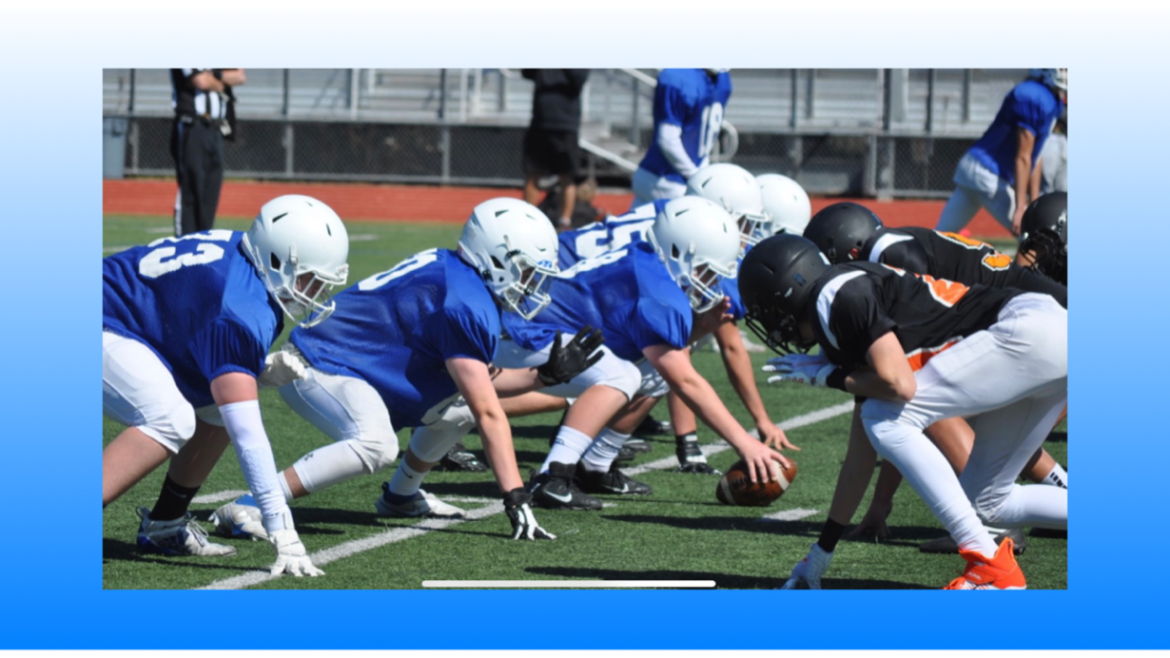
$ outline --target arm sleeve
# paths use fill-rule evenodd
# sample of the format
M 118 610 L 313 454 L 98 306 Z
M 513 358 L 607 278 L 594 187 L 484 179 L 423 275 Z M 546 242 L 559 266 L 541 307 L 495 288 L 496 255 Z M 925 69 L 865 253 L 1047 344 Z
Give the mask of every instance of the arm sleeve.
M 209 382 L 221 375 L 238 371 L 258 378 L 262 370 L 265 357 L 270 346 L 241 324 L 233 320 L 221 318 L 197 334 L 191 347 L 202 373 Z
M 219 410 L 234 447 L 245 480 L 263 515 L 265 528 L 271 531 L 291 528 L 291 518 L 278 477 L 273 452 L 262 422 L 258 399 L 222 405 Z
M 663 123 L 658 126 L 657 139 L 657 144 L 663 155 L 676 171 L 685 178 L 691 178 L 698 170 L 698 166 L 689 157 L 682 142 L 682 130 L 681 126 L 669 123 Z

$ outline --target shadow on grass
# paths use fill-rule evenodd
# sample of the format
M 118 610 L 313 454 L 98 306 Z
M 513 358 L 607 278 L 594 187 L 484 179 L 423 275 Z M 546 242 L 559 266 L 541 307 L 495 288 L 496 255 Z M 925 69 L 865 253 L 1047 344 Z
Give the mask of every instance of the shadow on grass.
M 562 567 L 532 567 L 525 570 L 530 573 L 569 579 L 602 580 L 709 580 L 715 581 L 717 589 L 780 589 L 787 577 L 766 578 L 714 572 L 673 570 L 651 570 L 643 571 Z M 828 578 L 821 581 L 824 589 L 932 589 L 921 585 L 884 580 L 837 579 Z
M 188 557 L 171 557 L 138 553 L 136 544 L 115 539 L 103 538 L 103 564 L 111 562 L 127 562 L 150 563 L 190 569 L 215 570 L 220 571 L 224 570 L 244 572 L 257 570 L 255 565 L 233 565 L 232 561 L 237 560 L 240 555 L 225 557 L 206 558 Z M 250 541 L 222 540 L 222 543 L 239 547 L 251 543 Z M 266 551 L 272 550 L 261 546 Z

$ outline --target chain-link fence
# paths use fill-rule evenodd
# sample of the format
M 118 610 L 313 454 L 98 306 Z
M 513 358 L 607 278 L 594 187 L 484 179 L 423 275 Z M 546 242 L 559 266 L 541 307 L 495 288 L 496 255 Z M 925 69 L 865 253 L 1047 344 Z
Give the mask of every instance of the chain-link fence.
M 250 70 L 248 84 L 238 90 L 240 119 L 235 140 L 225 145 L 226 176 L 240 178 L 465 184 L 507 186 L 521 185 L 521 145 L 531 99 L 531 84 L 508 69 L 420 70 L 367 69 L 285 70 Z M 992 119 L 1005 92 L 1023 76 L 1023 70 L 845 69 L 833 70 L 734 70 L 735 89 L 727 112 L 739 135 L 732 160 L 754 173 L 777 172 L 793 177 L 812 194 L 917 197 L 946 197 L 956 163 Z M 105 71 L 105 115 L 125 131 L 124 142 L 108 134 L 107 149 L 124 148 L 125 175 L 172 175 L 174 166 L 170 154 L 169 84 L 163 69 Z M 594 69 L 585 96 L 582 136 L 636 163 L 652 139 L 653 70 Z M 584 171 L 620 184 L 629 170 L 589 152 Z

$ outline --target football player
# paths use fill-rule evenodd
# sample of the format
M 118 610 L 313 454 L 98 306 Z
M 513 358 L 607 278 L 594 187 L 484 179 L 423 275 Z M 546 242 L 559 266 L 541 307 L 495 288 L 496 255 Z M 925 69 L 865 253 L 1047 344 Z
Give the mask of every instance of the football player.
M 1067 285 L 1067 192 L 1055 192 L 1042 196 L 1030 204 L 1026 210 L 1022 222 L 1022 232 L 1016 258 L 1017 265 L 1031 268 L 1049 277 L 1063 285 Z
M 632 177 L 632 186 L 635 196 L 632 208 L 655 200 L 676 198 L 685 195 L 687 180 L 708 164 L 710 155 L 720 134 L 725 109 L 732 91 L 730 76 L 725 69 L 663 69 L 658 76 L 653 105 L 654 134 L 649 148 Z
M 833 264 L 860 261 L 879 263 L 968 285 L 980 284 L 998 288 L 1010 287 L 1050 295 L 1062 306 L 1067 307 L 1067 290 L 1064 286 L 1019 265 L 987 244 L 964 236 L 915 227 L 886 228 L 874 213 L 862 205 L 847 202 L 830 205 L 818 212 L 805 229 L 804 236 L 816 244 Z M 961 418 L 943 419 L 926 429 L 926 434 L 942 451 L 958 474 L 962 471 L 972 447 L 974 436 L 969 425 Z M 884 521 L 892 509 L 892 498 L 902 478 L 892 465 L 884 462 L 870 507 L 854 534 L 872 532 L 881 539 L 889 534 Z M 1067 473 L 1042 447 L 1029 463 L 1024 475 L 1035 482 L 1067 487 Z M 924 544 L 920 548 L 927 552 L 955 552 L 957 548 L 948 537 Z M 1023 532 L 1011 530 L 1017 552 L 1024 550 Z M 858 416 L 850 432 L 864 433 Z M 1010 532 L 1005 529 L 993 529 L 999 541 Z M 783 381 L 783 376 L 774 376 L 769 381 Z
M 756 180 L 760 185 L 764 209 L 770 220 L 770 234 L 787 233 L 802 234 L 811 219 L 811 203 L 807 194 L 797 182 L 780 174 L 771 173 L 757 176 Z
M 834 388 L 867 398 L 858 411 L 868 442 L 852 434 L 826 525 L 807 557 L 796 565 L 784 587 L 819 586 L 837 542 L 869 483 L 877 454 L 893 463 L 952 535 L 968 565 L 946 589 L 1023 589 L 1027 583 L 1014 556 L 1010 537 L 998 547 L 984 525 L 1067 528 L 1067 490 L 1059 487 L 1015 484 L 1016 477 L 1045 438 L 1067 401 L 1067 311 L 1049 295 L 960 283 L 865 261 L 832 266 L 814 243 L 800 236 L 778 235 L 761 242 L 744 260 L 739 283 L 750 327 L 774 349 L 787 356 L 774 367 L 790 381 Z M 975 434 L 974 446 L 960 477 L 922 431 L 941 419 L 968 416 Z M 816 344 L 822 349 L 815 357 L 805 353 Z
M 771 221 L 764 204 L 762 187 L 752 175 L 741 167 L 731 164 L 716 164 L 705 168 L 687 181 L 687 195 L 705 198 L 716 203 L 732 216 L 740 232 L 740 254 L 771 232 Z M 744 315 L 735 281 L 732 276 L 720 282 L 728 305 L 726 317 L 701 333 L 713 334 L 731 382 L 753 419 L 761 440 L 778 448 L 798 448 L 787 441 L 785 434 L 771 419 L 758 392 L 746 342 L 736 322 Z M 590 257 L 646 239 L 652 226 L 667 202 L 659 199 L 618 217 L 609 218 L 605 223 L 561 234 L 561 258 L 571 263 L 582 257 Z M 682 472 L 718 474 L 707 462 L 698 443 L 696 418 L 689 406 L 675 395 L 667 394 L 672 424 L 676 437 L 676 453 Z M 774 205 L 790 225 L 800 221 L 799 211 L 794 214 L 783 205 L 785 194 L 771 194 Z M 774 182 L 769 181 L 769 191 L 775 192 Z
M 959 161 L 953 179 L 955 188 L 940 216 L 936 229 L 945 232 L 960 232 L 982 206 L 1006 229 L 1014 235 L 1022 235 L 1022 217 L 1026 203 L 1039 197 L 1040 183 L 1040 154 L 1053 127 L 1063 111 L 1067 93 L 1067 69 L 1030 69 L 1029 78 L 1016 85 L 1005 97 L 993 123 Z
M 271 572 L 315 576 L 323 573 L 312 564 L 299 538 L 276 477 L 272 451 L 261 418 L 257 388 L 269 348 L 281 332 L 285 314 L 306 331 L 318 327 L 336 310 L 329 291 L 347 279 L 348 238 L 344 224 L 328 206 L 310 197 L 289 194 L 266 202 L 247 233 L 220 229 L 163 239 L 103 259 L 103 409 L 107 416 L 128 426 L 103 450 L 103 506 L 109 504 L 169 458 L 174 457 L 155 508 L 138 508 L 141 523 L 136 541 L 140 551 L 176 555 L 222 556 L 236 554 L 234 548 L 207 542 L 206 533 L 192 519 L 186 508 L 229 441 L 235 448 L 244 477 L 255 494 L 262 525 L 278 556 Z
M 601 338 L 585 331 L 549 352 L 538 367 L 515 370 L 493 368 L 501 331 L 501 311 L 529 321 L 550 302 L 548 284 L 556 274 L 556 234 L 547 218 L 536 208 L 518 199 L 498 198 L 476 206 L 459 239 L 457 251 L 434 249 L 423 251 L 389 269 L 366 278 L 338 295 L 340 309 L 327 325 L 312 331 L 293 330 L 285 350 L 299 360 L 308 373 L 278 389 L 290 407 L 335 441 L 306 455 L 283 472 L 278 480 L 285 500 L 299 498 L 359 475 L 377 472 L 392 464 L 399 453 L 395 426 L 432 429 L 415 432 L 393 478 L 385 484 L 375 506 L 380 516 L 464 516 L 464 512 L 420 490 L 417 486 L 453 443 L 439 440 L 451 434 L 435 430 L 465 418 L 478 425 L 513 528 L 512 539 L 556 539 L 536 522 L 517 466 L 510 427 L 498 398 L 561 383 L 585 369 Z M 216 510 L 217 529 L 238 536 L 255 535 L 255 508 L 244 498 Z

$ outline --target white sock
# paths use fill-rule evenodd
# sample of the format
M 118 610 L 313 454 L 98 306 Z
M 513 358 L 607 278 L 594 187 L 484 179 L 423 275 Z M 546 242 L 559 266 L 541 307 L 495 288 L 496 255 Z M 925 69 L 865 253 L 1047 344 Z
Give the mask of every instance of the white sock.
M 609 428 L 605 428 L 591 444 L 582 457 L 582 462 L 586 470 L 596 472 L 607 472 L 619 454 L 622 447 L 629 438 L 630 434 L 621 434 Z
M 1068 475 L 1064 468 L 1059 464 L 1055 464 L 1052 470 L 1043 478 L 1042 483 L 1068 489 Z
M 562 425 L 559 430 L 555 441 L 545 461 L 541 466 L 540 473 L 548 472 L 550 462 L 556 462 L 570 464 L 576 464 L 592 442 L 592 438 L 575 429 Z
M 389 484 L 390 493 L 403 496 L 410 497 L 417 493 L 421 486 L 422 481 L 426 473 L 417 471 L 407 465 L 405 459 L 401 459 Z
M 310 493 L 319 491 L 354 477 L 368 472 L 365 465 L 352 445 L 352 441 L 340 441 L 315 450 L 300 458 L 293 466 L 304 488 Z M 278 477 L 287 500 L 291 500 L 291 495 L 284 477 Z
M 282 472 L 278 478 L 278 482 L 285 497 L 286 502 L 290 502 L 294 499 L 291 490 L 284 473 Z

